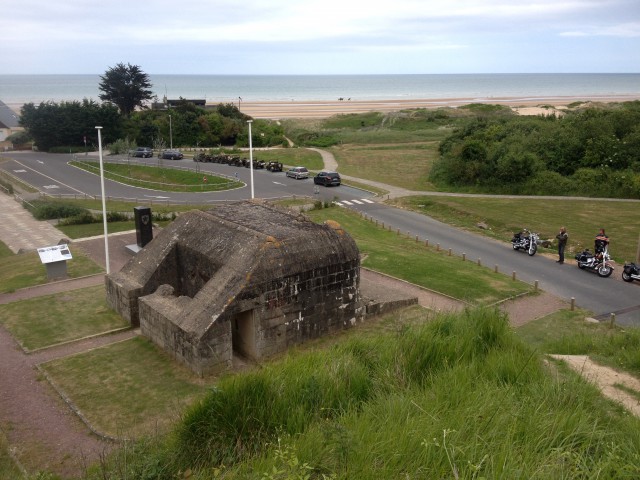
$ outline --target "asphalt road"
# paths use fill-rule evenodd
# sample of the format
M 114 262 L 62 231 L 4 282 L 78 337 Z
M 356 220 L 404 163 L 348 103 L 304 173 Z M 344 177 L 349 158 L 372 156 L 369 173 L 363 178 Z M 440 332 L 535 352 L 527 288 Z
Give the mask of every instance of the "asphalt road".
M 540 288 L 566 299 L 575 298 L 576 304 L 593 312 L 602 320 L 608 319 L 611 312 L 616 313 L 616 323 L 623 325 L 640 326 L 640 282 L 626 283 L 621 280 L 621 266 L 617 266 L 610 278 L 602 278 L 591 272 L 578 269 L 574 262 L 570 261 L 562 265 L 555 263 L 555 259 L 551 259 L 537 254 L 532 257 L 521 251 L 514 251 L 510 245 L 468 232 L 456 229 L 424 215 L 376 203 L 356 205 L 350 207 L 403 233 L 410 232 L 412 236 L 418 236 L 423 241 L 427 238 L 432 245 L 439 243 L 444 251 L 451 248 L 455 255 L 466 254 L 467 260 L 475 262 L 480 258 L 483 265 L 492 268 L 498 264 L 499 271 L 511 275 L 514 270 L 518 279 L 533 284 L 537 279 Z
M 538 279 L 540 288 L 566 299 L 575 298 L 577 305 L 592 311 L 601 319 L 606 320 L 611 312 L 616 313 L 617 324 L 640 326 L 640 282 L 628 284 L 620 280 L 621 266 L 616 267 L 611 278 L 601 278 L 591 272 L 579 270 L 572 261 L 561 265 L 540 255 L 530 257 L 524 252 L 511 250 L 510 245 L 451 227 L 426 216 L 373 202 L 371 193 L 345 186 L 331 188 L 321 187 L 315 188 L 311 179 L 297 180 L 287 178 L 284 173 L 272 173 L 262 169 L 254 171 L 254 193 L 256 198 L 271 199 L 300 195 L 330 201 L 335 199 L 352 203 L 348 207 L 366 214 L 403 233 L 429 240 L 433 244 L 439 243 L 444 250 L 451 248 L 457 255 L 464 253 L 469 261 L 481 260 L 483 264 L 491 268 L 498 265 L 501 272 L 511 275 L 514 270 L 519 279 L 531 283 Z M 70 194 L 100 196 L 100 177 L 66 164 L 72 156 L 26 152 L 12 153 L 8 155 L 13 160 L 3 163 L 0 167 L 26 182 L 49 194 Z M 124 185 L 105 179 L 106 196 L 134 199 L 140 202 L 158 200 L 203 204 L 246 199 L 250 198 L 250 169 L 207 163 L 196 163 L 187 159 L 178 161 L 163 160 L 164 165 L 188 168 L 199 168 L 203 174 L 218 174 L 235 178 L 235 173 L 246 186 L 231 191 L 194 193 L 161 192 Z M 139 163 L 159 164 L 157 158 L 137 159 Z
M 0 165 L 0 167 L 20 179 L 46 193 L 54 195 L 80 195 L 101 196 L 100 178 L 93 174 L 67 164 L 72 160 L 72 155 L 38 153 L 34 152 L 11 152 L 3 156 L 12 159 Z M 219 175 L 240 180 L 246 184 L 241 188 L 220 192 L 189 193 L 156 191 L 125 185 L 105 178 L 105 188 L 106 196 L 136 200 L 140 202 L 152 200 L 165 200 L 171 202 L 201 204 L 251 199 L 250 169 L 220 164 L 195 162 L 190 159 L 181 160 L 162 160 L 162 166 L 170 166 L 178 168 L 196 169 L 204 175 Z M 372 193 L 342 185 L 338 187 L 315 187 L 312 179 L 297 180 L 286 177 L 284 172 L 273 173 L 263 169 L 253 169 L 254 198 L 273 199 L 297 195 L 317 198 L 323 201 L 330 201 L 337 197 L 341 199 L 360 199 L 373 197 Z M 131 163 L 158 165 L 160 160 L 154 157 L 147 159 L 138 158 L 131 159 Z M 103 161 L 110 161 L 114 158 L 125 161 L 127 157 L 105 157 Z M 90 156 L 89 161 L 98 161 L 98 156 Z

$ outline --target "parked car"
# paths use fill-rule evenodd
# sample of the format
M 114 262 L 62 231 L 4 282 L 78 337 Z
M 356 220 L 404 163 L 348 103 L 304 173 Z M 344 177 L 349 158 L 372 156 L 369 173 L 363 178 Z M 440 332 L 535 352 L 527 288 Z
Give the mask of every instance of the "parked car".
M 185 156 L 178 150 L 163 150 L 158 156 L 158 158 L 176 160 L 182 159 Z
M 147 147 L 137 147 L 137 148 L 129 153 L 133 157 L 147 158 L 151 158 L 153 155 L 153 151 L 151 148 Z
M 336 172 L 330 171 L 320 171 L 314 178 L 314 184 L 318 185 L 331 186 L 339 186 L 341 183 L 341 179 L 340 175 Z
M 309 177 L 309 172 L 307 168 L 305 167 L 294 167 L 286 171 L 286 176 L 289 177 L 297 179 L 305 179 Z

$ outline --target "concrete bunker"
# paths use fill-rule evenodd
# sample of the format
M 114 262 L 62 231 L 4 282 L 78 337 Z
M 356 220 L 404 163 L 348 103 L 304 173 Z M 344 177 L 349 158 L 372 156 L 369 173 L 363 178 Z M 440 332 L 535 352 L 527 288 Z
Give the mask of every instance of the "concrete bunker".
M 140 326 L 141 333 L 201 376 L 231 368 L 234 353 L 250 359 L 259 360 L 284 350 L 294 344 L 354 325 L 364 314 L 359 292 L 360 272 L 359 252 L 353 239 L 335 222 L 318 225 L 302 215 L 259 202 L 239 202 L 218 207 L 207 212 L 193 211 L 181 215 L 168 227 L 162 231 L 118 272 L 107 276 L 107 303 L 135 326 Z

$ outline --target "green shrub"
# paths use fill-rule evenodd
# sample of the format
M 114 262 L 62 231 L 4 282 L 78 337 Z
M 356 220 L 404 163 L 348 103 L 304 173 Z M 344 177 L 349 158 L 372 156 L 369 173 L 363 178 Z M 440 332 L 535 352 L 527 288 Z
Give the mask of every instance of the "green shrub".
M 135 141 L 132 141 L 127 138 L 123 139 L 119 139 L 115 141 L 108 145 L 108 149 L 111 154 L 118 155 L 123 155 L 128 154 L 131 150 L 135 150 L 137 146 Z
M 86 211 L 79 214 L 60 221 L 60 225 L 79 225 L 103 222 L 103 215 L 101 214 L 95 215 L 88 211 Z M 131 220 L 131 216 L 120 212 L 107 212 L 107 222 L 119 222 Z
M 25 203 L 26 208 L 29 209 L 34 217 L 39 220 L 45 220 L 67 218 L 86 214 L 90 213 L 86 209 L 72 204 L 67 204 L 59 202 L 51 202 L 36 200 L 28 204 Z

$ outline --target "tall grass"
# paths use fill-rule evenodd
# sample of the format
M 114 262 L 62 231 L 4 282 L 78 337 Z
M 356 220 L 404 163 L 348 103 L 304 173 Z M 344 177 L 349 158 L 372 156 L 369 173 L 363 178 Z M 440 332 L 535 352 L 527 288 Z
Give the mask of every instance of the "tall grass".
M 152 478 L 171 478 L 179 472 L 189 472 L 193 479 L 228 478 L 335 478 L 346 479 L 419 478 L 567 478 L 635 478 L 640 472 L 640 422 L 603 400 L 596 389 L 562 368 L 551 375 L 539 355 L 515 338 L 503 313 L 485 309 L 438 317 L 434 321 L 367 336 L 352 336 L 322 351 L 293 354 L 258 371 L 223 379 L 204 400 L 189 409 L 166 443 L 136 457 L 136 471 L 143 472 L 146 458 L 163 471 Z

